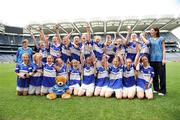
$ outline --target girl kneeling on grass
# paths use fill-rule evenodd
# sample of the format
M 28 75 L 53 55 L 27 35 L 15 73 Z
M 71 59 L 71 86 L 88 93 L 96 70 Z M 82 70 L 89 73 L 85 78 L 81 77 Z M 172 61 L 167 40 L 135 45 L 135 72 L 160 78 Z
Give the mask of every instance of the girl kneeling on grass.
M 95 82 L 95 77 L 94 72 L 95 74 L 94 70 L 95 72 L 95 62 L 93 62 L 93 58 L 91 57 L 87 57 L 86 60 L 86 62 L 84 66 L 83 67 L 83 78 L 81 87 L 78 93 L 78 96 L 84 96 L 82 95 L 86 94 L 86 96 L 92 96 L 94 92 Z
M 44 95 L 49 93 L 50 88 L 52 88 L 55 84 L 56 70 L 54 67 L 53 58 L 51 55 L 48 55 L 47 58 L 47 63 L 43 65 L 43 77 L 41 91 L 41 95 Z
M 40 53 L 36 53 L 35 55 L 34 53 L 33 60 L 34 58 L 34 63 L 32 65 L 32 71 L 30 79 L 28 94 L 32 95 L 33 94 L 40 95 L 41 88 L 43 76 L 43 68 L 42 59 L 42 55 Z
M 137 81 L 137 97 L 140 99 L 144 98 L 144 96 L 148 99 L 153 99 L 152 83 L 153 81 L 154 74 L 154 70 L 150 65 L 148 61 L 148 57 L 145 55 L 141 57 L 142 64 L 141 62 L 136 68 L 139 72 Z
M 103 56 L 102 61 L 101 59 L 101 64 L 102 66 L 96 68 L 97 74 L 96 72 L 97 76 L 97 79 L 95 81 L 95 90 L 94 95 L 96 96 L 100 96 L 98 95 L 103 96 L 105 96 L 105 91 L 108 85 L 109 80 L 108 65 L 108 60 L 106 56 Z
M 137 73 L 136 68 L 140 50 L 141 49 L 140 45 L 137 44 L 136 46 L 136 50 L 138 54 L 137 53 L 135 59 L 134 64 L 130 58 L 127 58 L 124 66 L 123 73 L 124 73 L 123 76 L 123 98 L 133 99 L 136 93 L 136 79 Z
M 105 93 L 105 97 L 108 98 L 106 97 L 111 97 L 114 92 L 117 99 L 121 99 L 122 97 L 122 92 L 123 86 L 122 82 L 123 74 L 123 66 L 120 61 L 121 61 L 119 57 L 117 56 L 115 57 L 114 58 L 112 63 L 113 65 L 109 67 L 109 83 Z
M 68 66 L 63 62 L 61 58 L 58 58 L 55 60 L 56 62 L 55 66 L 56 64 L 55 68 L 57 73 L 57 76 L 63 76 L 67 78 L 68 79 L 69 79 L 68 74 Z
M 81 75 L 81 71 L 79 61 L 78 61 L 74 59 L 71 61 L 71 63 L 72 67 L 70 68 L 69 73 L 70 74 L 69 77 L 68 85 L 70 90 L 70 94 L 78 95 L 78 92 L 80 88 Z
M 21 63 L 17 63 L 15 73 L 16 71 L 17 79 L 17 89 L 16 87 L 17 91 L 17 95 L 21 96 L 20 95 L 26 96 L 28 92 L 29 84 L 29 79 L 30 75 L 29 74 L 32 70 L 32 69 L 29 58 L 29 54 L 25 53 L 22 55 L 22 58 L 23 62 Z

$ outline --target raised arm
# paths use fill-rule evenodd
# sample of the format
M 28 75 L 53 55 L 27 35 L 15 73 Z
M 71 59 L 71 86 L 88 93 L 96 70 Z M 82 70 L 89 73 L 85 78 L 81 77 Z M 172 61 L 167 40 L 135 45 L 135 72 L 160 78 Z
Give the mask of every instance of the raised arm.
M 38 26 L 40 27 L 37 29 L 40 33 L 40 40 L 41 40 L 45 41 L 46 39 L 42 26 Z
M 42 39 L 45 43 L 47 50 L 49 47 L 49 42 L 45 35 L 42 27 L 40 25 L 39 30 L 41 38 L 41 41 Z
M 72 29 L 71 32 L 66 35 L 67 39 L 68 37 L 68 40 L 74 31 L 74 29 Z
M 126 39 L 125 37 L 120 34 L 122 33 L 117 33 L 117 36 L 118 34 L 120 38 L 123 39 L 123 44 L 126 44 L 124 45 L 128 44 L 128 41 L 130 37 L 131 31 L 129 29 L 128 32 L 126 36 Z
M 140 36 L 141 39 L 146 45 L 150 43 L 149 42 L 145 37 L 144 33 L 141 33 Z
M 62 40 L 59 33 L 59 26 L 57 24 L 54 29 L 55 29 L 55 32 L 60 44 L 61 44 Z
M 70 39 L 69 41 L 70 37 L 74 31 L 74 29 L 72 29 L 72 31 L 66 35 L 63 39 L 64 39 L 68 40 L 68 44 L 67 45 L 71 44 L 70 43 Z
M 39 44 L 38 46 L 37 41 L 35 37 L 31 31 L 30 33 L 32 38 L 35 46 L 38 50 L 39 46 Z
M 87 40 L 91 40 L 91 34 L 90 27 L 89 24 L 86 28 L 87 34 Z
M 34 44 L 37 49 L 39 48 L 39 45 L 38 45 L 35 37 L 31 30 L 31 28 L 28 28 L 25 30 L 29 31 Z
M 135 67 L 139 64 L 140 56 L 141 45 L 139 44 L 137 44 L 136 47 L 136 53 L 137 51 L 134 63 Z

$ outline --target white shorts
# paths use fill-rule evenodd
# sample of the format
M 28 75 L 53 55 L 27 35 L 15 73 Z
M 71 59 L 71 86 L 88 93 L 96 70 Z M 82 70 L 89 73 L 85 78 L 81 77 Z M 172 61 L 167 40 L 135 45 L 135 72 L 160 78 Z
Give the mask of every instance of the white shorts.
M 109 87 L 108 88 L 107 86 L 106 91 L 113 92 L 122 92 L 122 91 L 121 87 L 120 89 L 113 89 Z
M 152 94 L 153 92 L 152 88 L 147 89 L 144 91 L 144 89 L 138 86 L 135 88 L 137 88 L 137 92 L 144 92 L 147 94 L 147 93 Z
M 95 89 L 107 89 L 107 86 L 101 86 L 103 87 L 95 86 Z
M 25 88 L 19 87 L 17 85 L 16 90 L 22 92 L 24 91 L 28 91 L 29 88 Z
M 29 85 L 28 95 L 29 94 L 40 94 L 41 90 L 41 86 L 37 86 Z
M 73 88 L 79 89 L 80 87 L 80 85 L 79 84 L 75 84 L 68 87 L 71 89 L 71 88 L 75 89 Z
M 80 91 L 84 92 L 88 91 L 89 92 L 94 92 L 95 85 L 92 83 L 93 84 L 85 85 L 87 84 L 82 84 L 80 88 Z
M 136 86 L 135 85 L 131 87 L 123 87 L 123 93 L 128 93 L 126 94 L 131 93 L 135 93 L 136 91 Z
M 49 87 L 41 86 L 41 93 L 42 93 L 46 94 L 50 92 L 50 89 L 53 87 Z

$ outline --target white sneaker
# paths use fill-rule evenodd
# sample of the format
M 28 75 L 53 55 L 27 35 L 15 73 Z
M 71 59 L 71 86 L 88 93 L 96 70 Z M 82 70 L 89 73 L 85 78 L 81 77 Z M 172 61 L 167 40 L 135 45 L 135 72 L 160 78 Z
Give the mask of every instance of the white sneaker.
M 162 93 L 158 93 L 159 96 L 164 96 L 166 95 Z
M 153 93 L 159 93 L 157 91 L 153 91 Z

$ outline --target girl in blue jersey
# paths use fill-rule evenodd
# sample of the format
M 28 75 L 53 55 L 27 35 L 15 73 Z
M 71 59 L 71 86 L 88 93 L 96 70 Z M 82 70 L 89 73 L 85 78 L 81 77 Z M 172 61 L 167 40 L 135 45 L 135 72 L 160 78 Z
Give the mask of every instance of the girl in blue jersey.
M 126 48 L 124 43 L 122 39 L 116 39 L 113 44 L 114 44 L 114 49 L 116 56 L 118 56 L 120 58 L 121 62 L 121 64 L 124 64 L 125 59 L 126 55 L 126 49 L 125 51 Z
M 91 38 L 90 29 L 90 27 L 87 27 L 86 29 L 87 31 L 87 35 L 83 34 L 81 37 L 82 41 L 82 52 L 84 60 L 88 57 L 92 56 L 93 52 L 93 42 Z
M 37 53 L 33 55 L 34 62 L 32 64 L 32 71 L 30 79 L 29 86 L 28 94 L 32 95 L 33 94 L 40 95 L 42 82 L 43 76 L 43 70 L 42 55 L 39 53 Z
M 94 72 L 95 74 L 94 70 L 95 72 L 95 65 L 94 67 L 95 62 L 94 64 L 93 59 L 92 57 L 88 57 L 87 59 L 86 57 L 86 61 L 84 65 L 83 66 L 83 78 L 81 87 L 78 93 L 79 96 L 84 96 L 82 95 L 86 94 L 86 96 L 92 96 L 94 92 L 95 81 L 95 77 Z
M 106 38 L 106 43 L 105 41 L 104 46 L 103 50 L 104 48 L 104 53 L 109 56 L 108 62 L 111 64 L 113 60 L 113 59 L 115 56 L 115 45 L 113 45 L 112 41 L 112 37 L 109 35 L 107 35 Z
M 61 44 L 61 59 L 62 59 L 65 64 L 66 62 L 66 64 L 70 62 L 71 52 L 70 48 L 72 47 L 72 42 L 71 44 L 69 37 L 70 39 L 70 37 L 73 32 L 73 28 L 72 31 L 70 33 L 63 37 L 63 40 Z
M 67 65 L 63 62 L 61 58 L 57 58 L 56 61 L 56 62 L 55 66 L 54 66 L 57 72 L 57 76 L 63 76 L 67 78 L 65 79 L 69 79 L 68 74 L 68 69 Z
M 148 99 L 153 99 L 152 83 L 153 81 L 154 74 L 154 70 L 150 65 L 148 61 L 148 57 L 145 55 L 144 54 L 141 58 L 141 63 L 136 67 L 138 71 L 137 87 L 137 97 L 140 99 L 144 98 L 144 96 Z
M 136 50 L 137 40 L 137 34 L 133 33 L 132 35 L 131 33 L 131 40 L 128 42 L 127 42 L 126 46 L 127 44 L 127 54 L 126 59 L 130 59 L 134 62 L 136 54 Z
M 101 38 L 102 37 L 98 36 L 93 37 L 95 38 L 95 41 L 93 43 L 93 52 L 95 56 L 97 61 L 96 65 L 97 67 L 101 66 L 101 61 L 103 56 L 104 50 L 103 52 L 103 47 L 104 47 L 102 43 L 101 42 Z
M 69 37 L 65 36 L 63 39 L 63 43 L 61 45 L 61 59 L 62 59 L 64 63 L 69 63 L 70 62 L 71 50 L 70 49 L 72 46 L 71 41 L 70 43 Z
M 32 55 L 33 55 L 33 51 L 32 48 L 28 47 L 29 45 L 29 43 L 27 39 L 24 39 L 22 42 L 22 47 L 19 47 L 16 54 L 16 63 L 22 63 L 23 62 L 22 57 L 23 54 L 26 53 L 29 55 L 29 61 L 32 62 L 33 62 Z
M 15 73 L 16 71 L 17 79 L 17 86 L 16 91 L 17 89 L 17 95 L 21 95 L 26 96 L 28 92 L 29 84 L 29 77 L 30 77 L 29 73 L 32 72 L 32 67 L 29 60 L 29 55 L 26 53 L 25 52 L 22 56 L 22 60 L 23 62 L 21 63 L 17 63 Z
M 52 39 L 53 43 L 47 43 L 49 46 L 50 55 L 52 55 L 54 60 L 57 58 L 60 58 L 61 54 L 60 50 L 61 52 L 61 46 L 60 41 L 57 36 L 55 36 L 52 38 L 53 40 Z
M 53 56 L 49 55 L 47 57 L 47 64 L 46 62 L 43 66 L 43 77 L 41 91 L 41 95 L 44 95 L 49 93 L 50 88 L 52 88 L 55 84 L 56 70 L 54 67 L 53 58 Z
M 49 52 L 51 56 L 53 56 L 54 61 L 57 59 L 55 58 L 60 58 L 61 56 L 61 45 L 62 41 L 60 36 L 59 33 L 59 27 L 57 26 L 56 25 L 54 29 L 56 33 L 52 39 L 52 42 L 54 43 L 49 43 L 48 39 L 45 39 L 46 44 L 49 49 Z
M 106 97 L 111 97 L 114 92 L 117 99 L 121 99 L 122 97 L 122 92 L 123 86 L 122 82 L 123 74 L 123 66 L 120 62 L 120 58 L 117 56 L 115 57 L 114 57 L 113 61 L 113 65 L 111 66 L 109 66 L 109 83 L 105 93 L 105 97 L 108 98 Z
M 79 36 L 75 36 L 72 44 L 70 48 L 71 54 L 70 60 L 71 58 L 71 60 L 76 59 L 78 61 L 82 60 L 81 59 L 82 45 L 81 45 Z
M 101 61 L 102 66 L 98 67 L 96 67 L 96 71 L 97 79 L 95 81 L 95 88 L 94 95 L 96 96 L 100 96 L 98 95 L 103 96 L 105 96 L 105 91 L 108 85 L 109 80 L 108 65 L 107 57 L 105 56 L 104 55 Z
M 124 38 L 120 33 L 119 36 L 125 41 L 124 44 L 125 44 L 127 48 L 126 47 L 127 52 L 126 59 L 130 59 L 134 62 L 136 55 L 136 46 L 137 42 L 135 41 L 139 40 L 137 38 L 137 34 L 133 33 L 132 32 L 131 26 L 128 26 L 128 32 L 126 38 Z M 129 38 L 130 36 L 130 40 L 129 42 Z
M 134 64 L 130 58 L 128 58 L 126 59 L 125 64 L 123 70 L 123 98 L 133 99 L 136 93 L 136 81 L 137 73 L 136 68 L 138 61 L 138 54 L 137 54 L 135 58 Z M 140 53 L 139 52 L 141 48 L 140 45 L 137 45 L 136 48 L 137 53 Z
M 144 36 L 142 37 L 147 38 L 147 34 L 148 33 L 144 32 L 140 34 L 140 38 L 141 42 L 140 40 L 141 46 L 140 57 L 144 56 L 145 54 L 148 58 L 149 61 L 149 45 L 147 44 L 143 41 L 141 36 Z
M 42 62 L 46 63 L 47 57 L 49 50 L 49 48 L 44 47 L 46 46 L 44 42 L 40 42 L 38 49 L 38 51 L 42 56 Z
M 70 91 L 71 94 L 78 95 L 78 93 L 80 88 L 81 74 L 81 69 L 79 63 L 80 62 L 74 59 L 71 61 L 72 66 L 69 71 L 69 79 L 68 84 Z
M 47 36 L 44 36 L 44 33 L 42 29 L 40 31 L 40 39 L 39 44 L 38 44 L 36 39 L 32 32 L 31 31 L 31 36 L 33 40 L 33 41 L 38 53 L 40 53 L 42 56 L 42 60 L 45 64 L 46 62 L 47 57 L 49 50 L 49 46 L 45 44 L 45 39 L 48 39 Z

